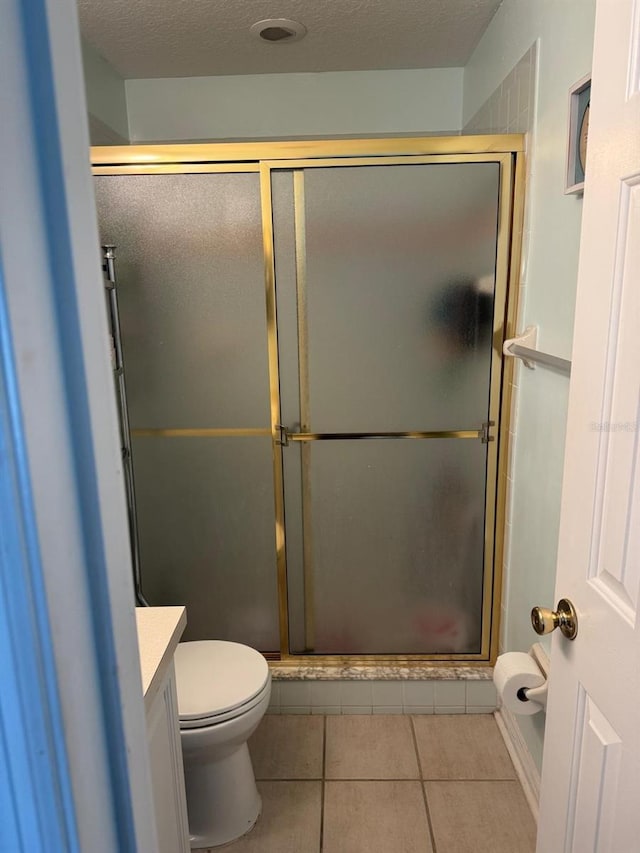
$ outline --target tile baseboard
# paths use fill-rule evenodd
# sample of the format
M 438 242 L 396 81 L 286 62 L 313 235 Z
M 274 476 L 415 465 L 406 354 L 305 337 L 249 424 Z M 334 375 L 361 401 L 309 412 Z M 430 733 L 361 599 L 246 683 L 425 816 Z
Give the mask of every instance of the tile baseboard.
M 492 681 L 437 679 L 419 680 L 381 680 L 343 679 L 312 681 L 307 679 L 297 680 L 281 680 L 272 681 L 272 694 L 268 714 L 395 714 L 491 714 L 496 710 L 497 704 L 495 689 Z

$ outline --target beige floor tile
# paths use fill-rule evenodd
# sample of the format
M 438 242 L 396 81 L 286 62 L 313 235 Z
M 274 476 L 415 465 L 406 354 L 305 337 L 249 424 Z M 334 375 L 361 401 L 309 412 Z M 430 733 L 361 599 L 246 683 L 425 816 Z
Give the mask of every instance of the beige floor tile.
M 325 783 L 323 853 L 431 853 L 432 849 L 422 792 L 419 781 L 331 781 Z
M 493 716 L 489 715 L 416 716 L 412 718 L 415 729 L 423 779 L 451 779 L 466 780 L 513 779 L 517 776 Z
M 355 716 L 327 717 L 326 767 L 324 776 L 328 779 L 418 779 L 419 775 L 409 717 L 373 715 L 369 716 Z
M 532 853 L 535 849 L 536 826 L 518 781 L 446 781 L 442 782 L 426 782 L 425 787 L 437 853 Z
M 324 727 L 324 718 L 320 716 L 302 715 L 266 715 L 249 741 L 249 748 L 255 773 L 257 779 L 322 779 Z
M 322 785 L 320 781 L 264 781 L 257 784 L 263 799 L 263 808 L 262 813 L 252 831 L 234 843 L 213 849 L 211 853 L 222 851 L 230 853 L 319 853 L 321 817 Z

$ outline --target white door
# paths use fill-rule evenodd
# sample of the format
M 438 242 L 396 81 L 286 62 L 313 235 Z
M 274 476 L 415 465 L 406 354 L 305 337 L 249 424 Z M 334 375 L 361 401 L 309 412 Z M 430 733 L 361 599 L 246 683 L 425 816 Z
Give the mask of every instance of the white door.
M 538 853 L 634 853 L 640 850 L 640 233 L 640 0 L 597 0 L 587 181 L 584 204 L 555 604 L 561 596 L 572 600 L 578 613 L 578 636 L 573 642 L 556 632 L 553 637 L 550 690 L 542 777 Z

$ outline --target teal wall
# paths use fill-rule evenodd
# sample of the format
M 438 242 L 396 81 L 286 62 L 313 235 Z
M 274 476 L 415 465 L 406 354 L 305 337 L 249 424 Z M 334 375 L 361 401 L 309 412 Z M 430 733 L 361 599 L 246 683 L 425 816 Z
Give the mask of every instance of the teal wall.
M 539 327 L 538 348 L 570 359 L 582 213 L 582 196 L 564 194 L 566 161 L 569 88 L 591 70 L 596 0 L 505 0 L 464 69 L 463 123 L 470 122 L 487 100 L 498 90 L 522 57 L 535 43 L 537 59 L 535 95 L 527 140 L 528 180 L 521 284 L 519 329 L 533 323 Z M 512 418 L 513 444 L 503 599 L 502 650 L 527 650 L 537 638 L 530 625 L 530 611 L 533 606 L 555 604 L 555 580 L 569 379 L 540 367 L 532 371 L 520 366 L 517 370 L 514 408 Z M 517 719 L 534 760 L 541 767 L 544 727 L 544 714 Z

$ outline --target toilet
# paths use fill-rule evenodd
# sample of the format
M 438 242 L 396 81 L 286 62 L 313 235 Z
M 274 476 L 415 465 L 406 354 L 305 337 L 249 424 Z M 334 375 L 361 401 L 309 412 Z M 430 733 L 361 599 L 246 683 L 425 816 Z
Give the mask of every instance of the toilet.
M 191 848 L 213 847 L 227 843 L 243 835 L 253 827 L 261 811 L 261 799 L 257 789 L 247 743 L 248 739 L 258 726 L 268 706 L 271 692 L 271 677 L 267 663 L 263 656 L 252 648 L 237 643 L 215 640 L 180 642 L 175 653 L 175 663 L 179 721 L 184 765 Z

